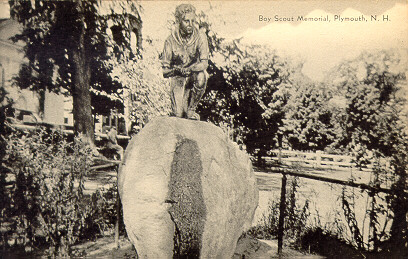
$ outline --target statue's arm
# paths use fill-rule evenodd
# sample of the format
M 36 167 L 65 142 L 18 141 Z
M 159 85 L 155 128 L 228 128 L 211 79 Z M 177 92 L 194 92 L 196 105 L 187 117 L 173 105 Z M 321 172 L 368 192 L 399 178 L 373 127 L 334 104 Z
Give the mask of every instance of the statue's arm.
M 200 61 L 195 63 L 190 66 L 189 67 L 191 72 L 198 72 L 206 70 L 208 66 L 208 59 L 204 60 L 200 60 Z
M 208 66 L 209 52 L 209 50 L 207 38 L 206 34 L 204 32 L 200 31 L 200 38 L 198 46 L 199 56 L 199 60 L 188 67 L 191 72 L 198 72 L 206 70 Z
M 177 72 L 175 68 L 163 68 L 163 77 L 166 78 L 172 77 L 177 75 Z
M 171 67 L 170 64 L 172 56 L 172 50 L 171 43 L 168 41 L 170 40 L 166 40 L 164 46 L 164 47 L 161 58 L 162 65 L 163 77 L 167 78 L 171 77 L 176 76 L 179 70 L 179 68 L 175 67 Z

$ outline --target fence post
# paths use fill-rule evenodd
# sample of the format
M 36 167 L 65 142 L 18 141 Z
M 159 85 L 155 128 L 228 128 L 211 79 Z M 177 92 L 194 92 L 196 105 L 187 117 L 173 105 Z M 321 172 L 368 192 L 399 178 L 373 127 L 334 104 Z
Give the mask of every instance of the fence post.
M 281 190 L 280 207 L 278 231 L 278 253 L 280 254 L 282 251 L 283 244 L 284 226 L 284 221 L 286 206 L 286 184 L 287 178 L 285 173 L 282 173 L 282 183 Z
M 317 152 L 316 150 L 316 162 L 318 167 L 322 166 L 321 165 L 322 158 L 321 154 L 322 156 L 322 151 L 318 150 Z
M 119 249 L 119 233 L 120 229 L 119 227 L 120 221 L 121 205 L 119 193 L 119 189 L 118 191 L 119 186 L 117 186 L 117 193 L 116 210 L 116 214 L 115 231 L 115 248 L 118 249 Z M 116 172 L 118 176 L 118 171 L 119 165 L 116 166 Z
M 369 241 L 370 239 L 372 240 L 373 250 L 374 252 L 378 252 L 379 244 L 376 222 L 378 222 L 376 216 L 375 209 L 376 211 L 376 193 L 374 189 L 371 189 L 368 194 L 371 199 L 371 210 L 369 213 L 370 222 L 369 223 Z M 374 171 L 374 178 L 373 182 L 374 186 L 379 184 L 378 178 L 378 174 Z M 368 248 L 370 248 L 370 242 L 368 242 Z M 371 239 L 370 236 L 370 234 L 371 235 Z

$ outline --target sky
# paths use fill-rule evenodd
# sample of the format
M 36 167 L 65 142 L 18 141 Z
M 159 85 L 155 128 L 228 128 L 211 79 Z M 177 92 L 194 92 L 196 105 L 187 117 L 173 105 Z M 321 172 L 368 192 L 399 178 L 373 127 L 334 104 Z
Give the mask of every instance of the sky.
M 10 17 L 9 12 L 9 6 L 8 1 L 0 0 L 0 19 L 4 18 L 8 18 Z
M 271 1 L 190 1 L 196 8 L 198 12 L 202 11 L 207 14 L 214 30 L 219 36 L 228 40 L 242 38 L 241 42 L 249 44 L 265 44 L 282 54 L 304 61 L 303 72 L 312 79 L 317 81 L 321 80 L 330 69 L 343 60 L 355 58 L 364 50 L 375 50 L 393 48 L 408 48 L 408 8 L 407 1 L 379 1 L 375 0 L 349 1 L 330 1 L 326 0 L 310 1 L 277 0 Z M 174 10 L 177 5 L 186 2 L 174 1 L 140 1 L 142 5 L 143 36 L 153 39 L 161 45 L 169 33 L 168 21 L 174 20 Z M 8 1 L 0 0 L 0 18 L 8 17 Z M 363 14 L 365 21 L 344 21 L 334 20 L 335 14 L 341 18 L 360 18 Z M 318 19 L 328 17 L 329 21 L 298 21 L 299 16 Z M 371 16 L 377 16 L 377 21 L 371 20 Z M 282 20 L 275 22 L 275 17 Z M 383 21 L 383 16 L 388 18 Z
M 408 7 L 406 1 L 321 1 L 219 1 L 209 2 L 203 1 L 189 2 L 196 6 L 198 12 L 203 11 L 209 16 L 214 31 L 221 37 L 228 39 L 242 38 L 241 42 L 249 44 L 265 44 L 278 51 L 278 53 L 304 61 L 303 73 L 312 79 L 318 81 L 322 80 L 326 72 L 343 60 L 356 58 L 363 50 L 375 50 L 393 48 L 408 48 Z M 169 33 L 168 21 L 173 19 L 174 9 L 181 2 L 175 1 L 160 1 L 159 3 L 151 1 L 141 1 L 143 9 L 142 15 L 144 35 L 163 41 Z M 331 21 L 298 21 L 299 16 L 310 18 L 327 18 Z M 352 21 L 341 21 L 341 18 L 352 18 L 361 19 L 362 20 Z M 378 20 L 371 20 L 372 16 L 376 16 Z M 340 19 L 334 20 L 336 14 Z

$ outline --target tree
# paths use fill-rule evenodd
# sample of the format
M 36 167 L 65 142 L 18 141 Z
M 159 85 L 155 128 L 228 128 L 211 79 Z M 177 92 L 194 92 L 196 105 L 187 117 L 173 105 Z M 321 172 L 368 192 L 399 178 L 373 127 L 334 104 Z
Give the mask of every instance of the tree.
M 212 75 L 208 82 L 208 92 L 199 108 L 199 112 L 207 119 L 219 125 L 228 124 L 233 130 L 234 139 L 246 145 L 247 149 L 250 153 L 260 155 L 274 147 L 279 128 L 282 124 L 283 108 L 287 101 L 292 76 L 298 72 L 297 68 L 286 59 L 276 54 L 276 52 L 262 46 L 243 46 L 237 40 L 230 43 L 221 44 L 213 57 L 214 65 L 210 64 L 210 71 Z
M 299 81 L 293 82 L 287 104 L 284 108 L 285 113 L 285 117 L 282 128 L 283 134 L 291 147 L 297 150 L 323 150 L 333 144 L 337 135 L 336 132 L 335 122 L 333 122 L 333 111 L 330 103 L 331 97 L 331 91 L 320 84 L 312 82 L 304 77 Z
M 124 113 L 128 122 L 132 121 L 132 125 L 127 125 L 127 129 L 136 134 L 150 119 L 156 116 L 167 115 L 170 113 L 170 101 L 169 84 L 168 80 L 164 79 L 161 72 L 161 64 L 158 54 L 149 43 L 140 52 L 141 55 L 135 56 L 127 55 L 120 59 L 112 59 L 106 62 L 106 65 L 111 68 L 111 74 L 114 81 L 123 86 L 121 95 L 119 96 L 125 105 Z M 123 53 L 129 52 L 124 50 Z
M 7 111 L 11 107 L 11 103 L 6 94 L 3 86 L 0 89 L 0 160 L 3 161 L 6 156 L 6 150 L 7 144 L 6 137 L 10 132 L 10 130 L 6 123 Z M 9 170 L 2 161 L 0 164 L 0 216 L 1 214 L 0 220 L 0 224 L 3 224 L 6 218 L 5 216 L 7 210 L 10 206 L 10 201 L 9 196 L 7 190 L 7 174 Z M 0 242 L 6 243 L 4 235 L 1 236 Z
M 104 65 L 103 61 L 111 57 L 107 57 L 108 41 L 108 30 L 114 27 L 109 28 L 108 21 L 112 21 L 117 28 L 122 28 L 129 31 L 135 26 L 132 20 L 141 23 L 136 6 L 131 1 L 125 2 L 132 6 L 131 11 L 136 15 L 126 14 L 119 15 L 111 14 L 103 15 L 99 13 L 101 4 L 95 0 L 89 1 L 78 0 L 74 1 L 10 1 L 11 16 L 23 25 L 23 32 L 16 36 L 13 40 L 22 40 L 26 43 L 25 52 L 28 62 L 21 69 L 16 79 L 17 85 L 23 88 L 27 88 L 41 92 L 47 90 L 64 94 L 64 90 L 73 97 L 74 130 L 77 134 L 81 134 L 87 142 L 93 143 L 94 135 L 92 116 L 92 106 L 91 87 L 97 91 L 103 89 L 108 95 L 116 92 L 122 87 L 110 79 L 108 70 Z M 115 35 L 119 35 L 121 30 L 117 30 Z M 119 27 L 125 23 L 127 27 Z M 127 45 L 122 42 L 117 45 Z M 117 21 L 123 21 L 119 25 Z
M 400 256 L 405 253 L 403 257 L 408 255 L 407 247 L 408 243 L 408 223 L 406 217 L 408 210 L 408 198 L 407 194 L 408 186 L 408 136 L 407 111 L 408 105 L 407 98 L 408 84 L 407 80 L 408 68 L 408 49 L 398 50 L 392 49 L 375 52 L 365 52 L 355 59 L 343 62 L 332 71 L 327 80 L 337 91 L 339 96 L 345 96 L 346 100 L 344 119 L 345 123 L 342 138 L 338 144 L 344 147 L 357 157 L 357 162 L 362 165 L 369 163 L 374 164 L 374 176 L 372 185 L 389 184 L 394 193 L 387 198 L 393 220 L 389 239 L 382 244 L 383 248 L 389 251 L 394 251 Z M 377 223 L 371 226 L 373 232 L 371 237 L 374 243 L 374 248 L 378 248 Z M 372 194 L 373 204 L 376 198 Z
M 364 153 L 366 149 L 378 152 L 386 156 L 392 156 L 395 150 L 391 146 L 400 139 L 396 136 L 407 131 L 406 118 L 405 112 L 407 107 L 406 92 L 407 87 L 406 76 L 408 69 L 407 61 L 403 59 L 408 55 L 408 50 L 396 51 L 398 50 L 389 50 L 375 53 L 364 52 L 356 59 L 344 62 L 332 70 L 326 81 L 330 88 L 335 89 L 334 95 L 340 96 L 344 96 L 346 101 L 344 110 L 345 124 L 343 138 L 339 141 L 339 145 L 346 147 L 350 150 L 354 150 L 362 163 L 365 163 L 363 157 L 359 154 L 359 150 Z

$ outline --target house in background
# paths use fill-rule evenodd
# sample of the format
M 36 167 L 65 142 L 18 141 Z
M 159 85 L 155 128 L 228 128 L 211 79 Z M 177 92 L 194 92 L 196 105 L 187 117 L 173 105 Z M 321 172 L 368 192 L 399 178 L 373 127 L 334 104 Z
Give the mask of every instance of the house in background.
M 0 19 L 0 55 L 1 87 L 5 89 L 7 95 L 12 101 L 12 106 L 15 110 L 15 118 L 24 122 L 40 122 L 32 120 L 39 120 L 42 122 L 53 125 L 73 126 L 72 105 L 72 97 L 60 95 L 46 91 L 43 96 L 36 92 L 26 89 L 22 89 L 12 84 L 12 80 L 19 72 L 21 64 L 24 62 L 24 43 L 20 42 L 15 43 L 9 39 L 20 32 L 21 28 L 20 24 L 12 19 Z
M 12 19 L 0 19 L 0 63 L 1 87 L 5 89 L 8 97 L 12 100 L 12 106 L 15 110 L 14 117 L 17 123 L 40 123 L 53 126 L 62 126 L 65 128 L 72 128 L 73 124 L 73 104 L 72 97 L 68 95 L 58 94 L 46 91 L 42 94 L 26 89 L 21 89 L 17 86 L 12 84 L 12 78 L 18 75 L 21 65 L 25 62 L 24 53 L 24 42 L 18 42 L 14 43 L 10 38 L 22 31 L 21 25 L 16 21 Z M 98 114 L 95 110 L 94 123 L 95 133 L 105 133 L 107 129 L 112 126 L 117 126 L 119 134 L 127 135 L 129 130 L 130 122 L 126 120 L 129 108 L 126 102 L 124 105 L 125 114 L 118 113 L 116 109 L 111 109 L 103 115 Z M 127 17 L 131 26 L 131 31 L 127 32 L 116 26 L 112 25 L 110 29 L 114 40 L 119 43 L 126 42 L 125 38 L 128 37 L 130 41 L 127 47 L 131 49 L 133 53 L 137 53 L 141 48 L 142 41 L 141 30 L 141 21 L 139 16 L 128 15 Z
M 0 52 L 1 82 L 1 87 L 5 89 L 8 94 L 8 97 L 12 99 L 14 108 L 22 110 L 30 111 L 36 114 L 40 113 L 39 100 L 40 96 L 36 93 L 26 89 L 23 90 L 13 86 L 11 81 L 13 77 L 18 74 L 20 67 L 24 59 L 23 47 L 25 46 L 20 42 L 14 43 L 9 39 L 21 30 L 18 23 L 10 19 L 0 19 Z

